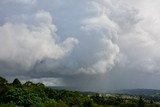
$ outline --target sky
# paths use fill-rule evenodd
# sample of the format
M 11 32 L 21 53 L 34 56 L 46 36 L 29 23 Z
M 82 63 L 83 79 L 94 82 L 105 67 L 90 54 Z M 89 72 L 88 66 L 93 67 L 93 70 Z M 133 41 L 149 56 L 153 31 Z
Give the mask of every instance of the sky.
M 18 78 L 23 82 L 28 81 L 41 82 L 48 86 L 59 86 L 70 87 L 81 90 L 98 91 L 103 91 L 121 89 L 133 89 L 137 88 L 160 89 L 160 31 L 160 1 L 158 0 L 82 0 L 1 0 L 0 3 L 0 75 L 4 77 L 9 81 L 13 81 L 14 78 Z

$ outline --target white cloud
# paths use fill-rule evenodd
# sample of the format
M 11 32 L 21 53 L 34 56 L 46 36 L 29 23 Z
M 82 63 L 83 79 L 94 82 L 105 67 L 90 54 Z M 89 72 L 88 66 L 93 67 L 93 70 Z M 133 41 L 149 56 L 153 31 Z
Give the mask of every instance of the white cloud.
M 14 67 L 19 69 L 20 68 L 24 69 L 25 70 L 30 70 L 34 65 L 37 61 L 41 61 L 45 58 L 49 58 L 57 60 L 58 59 L 63 57 L 70 51 L 74 48 L 74 45 L 78 43 L 78 40 L 74 38 L 67 38 L 64 42 L 60 43 L 56 40 L 57 35 L 56 34 L 56 28 L 52 23 L 52 19 L 49 13 L 44 11 L 40 11 L 35 14 L 36 15 L 31 15 L 38 25 L 34 25 L 25 23 L 18 23 L 6 22 L 4 25 L 0 26 L 0 34 L 1 38 L 0 43 L 1 41 L 0 50 L 0 61 L 10 65 L 11 64 L 12 66 L 8 66 L 8 68 L 11 67 L 11 69 Z M 30 19 L 30 16 L 28 16 L 28 19 Z M 19 67 L 16 66 L 20 65 L 19 66 Z
M 130 65 L 134 67 L 138 68 L 138 70 L 143 72 L 146 73 L 157 73 L 159 69 L 159 64 L 160 58 L 158 53 L 160 52 L 159 45 L 160 47 L 159 34 L 158 28 L 159 30 L 160 26 L 160 19 L 159 21 L 160 16 L 159 13 L 158 4 L 160 4 L 160 2 L 158 1 L 153 2 L 153 1 L 148 0 L 146 1 L 137 2 L 136 1 L 135 6 L 138 10 L 139 11 L 136 18 L 141 19 L 138 21 L 139 22 L 132 25 L 132 28 L 129 33 L 124 30 L 120 39 L 120 43 L 121 51 L 127 56 L 129 61 L 131 62 Z
M 108 0 L 80 0 L 82 1 L 74 0 L 60 0 L 38 1 L 37 5 L 33 5 L 27 8 L 27 5 L 22 10 L 22 4 L 36 4 L 35 0 L 14 0 L 16 1 L 6 0 L 7 4 L 1 4 L 1 11 L 2 11 L 0 23 L 0 43 L 3 45 L 0 45 L 0 69 L 4 70 L 4 68 L 9 69 L 13 68 L 15 69 L 28 69 L 29 73 L 22 72 L 14 75 L 32 76 L 30 77 L 33 78 L 37 77 L 42 78 L 60 77 L 66 85 L 86 87 L 93 88 L 104 85 L 106 81 L 112 81 L 109 85 L 117 87 L 129 85 L 132 81 L 136 85 L 138 79 L 141 78 L 138 73 L 141 73 L 148 78 L 147 73 L 154 75 L 159 74 L 159 66 L 160 59 L 159 55 L 160 51 L 160 39 L 159 35 L 160 21 L 160 10 L 159 6 L 160 4 L 159 0 L 150 1 L 150 0 Z M 16 8 L 14 8 L 13 3 L 18 3 Z M 5 70 L 7 74 L 11 72 L 10 70 Z M 0 1 L 0 3 L 4 3 L 6 1 Z M 95 81 L 100 84 L 95 85 Z M 116 84 L 114 80 L 118 81 Z M 121 81 L 120 85 L 117 83 Z M 3 8 L 6 10 L 4 13 Z M 141 86 L 138 83 L 137 86 Z M 134 77 L 131 75 L 134 74 Z
M 59 78 L 41 78 L 39 79 L 29 79 L 29 81 L 32 81 L 34 83 L 42 83 L 46 86 L 60 86 L 64 85 L 61 79 Z M 25 82 L 28 80 L 23 80 L 21 81 Z
M 116 33 L 118 30 L 119 29 L 116 23 L 113 22 L 113 21 L 108 18 L 107 14 L 100 12 L 102 13 L 98 16 L 91 18 L 85 20 L 84 22 L 84 26 L 82 27 L 82 31 L 83 31 L 90 34 L 85 35 L 90 37 L 92 38 L 89 38 L 91 42 L 88 42 L 87 41 L 86 45 L 89 43 L 88 48 L 94 49 L 90 51 L 94 53 L 87 52 L 91 54 L 90 59 L 91 57 L 90 61 L 92 62 L 88 62 L 88 65 L 85 61 L 86 65 L 83 66 L 89 65 L 86 67 L 80 67 L 79 71 L 82 72 L 89 74 L 104 73 L 108 72 L 114 66 L 117 59 L 118 59 L 119 49 L 119 48 L 115 41 L 117 41 L 117 33 Z M 95 42 L 92 42 L 93 40 Z M 84 40 L 83 42 L 85 43 Z M 94 46 L 96 47 L 91 47 Z M 100 8 L 99 6 L 98 8 Z M 81 48 L 83 48 L 82 46 Z M 89 64 L 90 63 L 92 64 Z

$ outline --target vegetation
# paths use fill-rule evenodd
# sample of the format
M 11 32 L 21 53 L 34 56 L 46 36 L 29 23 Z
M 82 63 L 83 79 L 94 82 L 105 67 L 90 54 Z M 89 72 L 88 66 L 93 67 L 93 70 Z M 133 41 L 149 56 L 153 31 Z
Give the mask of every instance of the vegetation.
M 159 103 L 152 100 L 148 101 L 149 100 L 145 100 L 141 97 L 137 98 L 132 97 L 112 96 L 101 95 L 97 93 L 88 94 L 86 93 L 74 91 L 61 90 L 53 89 L 45 87 L 42 83 L 38 83 L 36 84 L 29 81 L 23 84 L 16 78 L 13 82 L 14 83 L 8 83 L 7 80 L 1 77 L 0 78 L 0 107 L 160 107 Z

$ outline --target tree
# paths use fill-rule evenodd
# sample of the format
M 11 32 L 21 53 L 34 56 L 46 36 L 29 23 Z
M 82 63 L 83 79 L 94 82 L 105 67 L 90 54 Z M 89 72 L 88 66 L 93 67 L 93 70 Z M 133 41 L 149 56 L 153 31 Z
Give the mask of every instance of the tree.
M 92 105 L 93 102 L 90 100 L 86 100 L 83 104 L 83 107 L 92 107 L 93 103 Z
M 43 89 L 45 88 L 45 85 L 42 83 L 37 83 L 36 86 Z
M 53 100 L 49 99 L 46 99 L 48 100 L 44 103 L 45 107 L 57 107 L 57 102 L 56 101 L 52 99 Z
M 29 81 L 28 81 L 23 85 L 27 86 L 31 86 L 35 85 L 33 82 Z
M 0 78 L 0 100 L 3 100 L 3 96 L 8 90 L 8 86 L 7 88 L 8 83 L 6 79 L 1 77 Z
M 21 87 L 22 86 L 21 82 L 17 79 L 19 78 L 15 78 L 12 84 L 14 85 L 12 86 Z
M 144 101 L 140 95 L 140 97 L 138 103 L 138 107 L 144 107 Z
M 5 85 L 9 84 L 8 83 L 6 79 L 2 77 L 0 77 L 0 86 Z
M 5 100 L 3 100 L 7 103 L 8 102 L 12 102 L 17 103 L 15 104 L 19 106 L 30 107 L 43 107 L 43 105 L 42 98 L 39 97 L 36 92 L 30 92 L 29 90 L 25 90 L 21 88 L 13 88 L 9 90 L 5 95 Z
M 57 104 L 57 107 L 67 107 L 67 105 L 61 100 L 59 100 Z
M 8 102 L 10 103 L 0 104 L 0 107 L 16 107 L 18 106 L 14 103 L 12 102 Z
M 153 100 L 150 100 L 150 104 L 153 104 Z

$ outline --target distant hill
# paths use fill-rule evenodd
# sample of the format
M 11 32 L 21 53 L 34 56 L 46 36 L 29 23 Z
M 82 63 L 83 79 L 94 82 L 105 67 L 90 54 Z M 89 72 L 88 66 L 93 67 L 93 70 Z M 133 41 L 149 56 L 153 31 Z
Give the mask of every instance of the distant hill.
M 111 94 L 112 95 L 125 95 L 138 97 L 142 96 L 144 99 L 149 100 L 160 101 L 160 90 L 150 89 L 124 89 L 120 90 L 114 90 L 106 92 L 107 93 Z M 53 87 L 49 87 L 49 88 L 61 90 L 77 91 L 81 92 L 80 93 L 84 95 L 94 95 L 98 93 L 99 92 L 95 93 L 97 92 L 83 91 L 79 91 L 80 90 L 77 88 L 73 87 L 57 86 L 51 86 Z
M 155 95 L 160 94 L 160 90 L 150 89 L 121 89 L 123 90 L 119 90 L 111 91 L 111 93 L 125 94 L 134 95 L 152 95 L 157 94 Z
M 64 90 L 73 91 L 77 91 L 82 94 L 85 95 L 95 95 L 99 92 L 86 91 L 81 91 L 76 87 L 77 88 L 73 87 L 60 86 L 48 86 L 48 88 L 59 90 Z
M 106 93 L 117 94 L 124 94 L 134 96 L 160 96 L 160 90 L 150 89 L 123 89 L 119 90 L 111 90 L 106 92 Z M 61 90 L 77 91 L 79 91 L 81 90 L 76 87 L 72 87 L 60 86 L 48 86 L 49 88 Z M 87 92 L 91 93 L 88 91 L 80 91 L 82 92 L 86 92 L 87 94 Z M 97 92 L 90 92 L 93 93 L 99 93 Z
M 64 90 L 75 91 L 79 91 L 79 89 L 74 87 L 61 86 L 47 86 L 48 88 L 60 90 Z
M 152 99 L 158 101 L 160 101 L 160 90 L 150 89 L 124 89 L 120 90 L 116 90 L 109 92 L 113 94 L 113 93 L 116 94 L 114 93 L 119 94 L 134 96 L 141 96 L 145 98 L 146 99 L 150 99 L 148 100 Z

